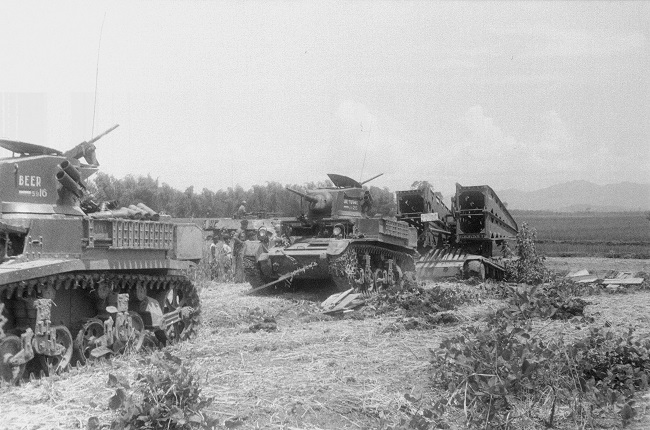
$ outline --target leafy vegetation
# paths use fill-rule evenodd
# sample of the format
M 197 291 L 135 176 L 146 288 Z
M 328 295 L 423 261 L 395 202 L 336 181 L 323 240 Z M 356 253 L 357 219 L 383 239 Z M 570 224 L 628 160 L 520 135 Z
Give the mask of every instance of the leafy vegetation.
M 561 319 L 569 319 L 575 316 L 582 316 L 585 308 L 589 303 L 583 299 L 572 295 L 570 290 L 562 288 L 568 283 L 563 282 L 544 285 L 517 287 L 508 286 L 504 287 L 507 291 L 505 300 L 506 306 L 497 311 L 511 319 L 528 319 L 536 317 L 542 318 Z
M 196 376 L 178 358 L 166 352 L 153 354 L 148 360 L 148 364 L 154 368 L 150 371 L 139 375 L 133 389 L 129 383 L 109 374 L 109 385 L 117 387 L 115 393 L 109 400 L 109 407 L 119 412 L 119 416 L 112 422 L 112 428 L 123 429 L 175 429 L 180 430 L 207 429 L 216 428 L 217 420 L 212 418 L 203 412 L 204 408 L 211 404 L 212 400 L 202 398 L 200 384 Z
M 528 227 L 527 223 L 523 223 L 520 227 L 516 238 L 515 259 L 506 263 L 506 278 L 511 281 L 530 284 L 539 284 L 549 279 L 550 273 L 544 264 L 544 256 L 538 254 L 536 248 L 536 229 Z
M 543 338 L 531 319 L 512 320 L 509 313 L 503 312 L 492 316 L 486 324 L 475 324 L 461 329 L 460 334 L 445 339 L 438 350 L 432 353 L 432 382 L 448 392 L 448 401 L 441 399 L 434 407 L 453 406 L 463 409 L 468 425 L 475 428 L 520 428 L 525 425 L 553 427 L 560 409 L 578 429 L 591 422 L 604 407 L 617 407 L 624 424 L 634 415 L 633 401 L 635 393 L 648 387 L 647 373 L 650 368 L 650 341 L 635 338 L 633 329 L 625 337 L 601 328 L 592 328 L 588 336 L 576 342 L 566 342 L 561 338 Z

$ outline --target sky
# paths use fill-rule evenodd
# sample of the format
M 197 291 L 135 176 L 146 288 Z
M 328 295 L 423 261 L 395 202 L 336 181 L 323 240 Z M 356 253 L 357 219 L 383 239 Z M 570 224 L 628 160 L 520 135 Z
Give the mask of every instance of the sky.
M 370 184 L 395 190 L 408 189 L 415 180 L 426 180 L 449 197 L 456 182 L 466 185 L 488 184 L 495 189 L 535 190 L 566 181 L 587 180 L 601 185 L 626 181 L 650 183 L 650 5 L 645 2 L 549 2 L 245 1 L 183 1 L 144 2 L 0 2 L 0 137 L 66 150 L 119 123 L 119 127 L 96 144 L 100 171 L 121 178 L 128 174 L 149 175 L 178 189 L 224 189 L 238 184 L 246 188 L 271 181 L 289 184 L 322 181 L 331 172 L 362 180 L 384 173 Z

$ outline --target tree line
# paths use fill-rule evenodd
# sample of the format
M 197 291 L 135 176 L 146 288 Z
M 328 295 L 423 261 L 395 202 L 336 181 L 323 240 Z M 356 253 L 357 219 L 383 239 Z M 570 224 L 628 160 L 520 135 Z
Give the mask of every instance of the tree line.
M 301 208 L 300 197 L 286 190 L 284 185 L 277 182 L 268 182 L 264 185 L 255 185 L 246 190 L 239 185 L 215 191 L 205 188 L 197 193 L 192 185 L 183 191 L 175 189 L 165 183 L 161 183 L 149 175 L 145 176 L 128 175 L 121 179 L 99 171 L 89 183 L 88 187 L 96 203 L 115 201 L 120 206 L 128 206 L 132 204 L 143 203 L 159 212 L 168 214 L 175 218 L 213 218 L 232 217 L 244 200 L 246 202 L 246 210 L 262 217 L 271 216 L 297 216 L 306 211 L 307 207 Z M 370 191 L 374 202 L 370 215 L 395 216 L 396 208 L 394 193 L 387 188 L 371 186 L 366 188 Z M 301 191 L 322 187 L 332 187 L 332 182 L 328 181 L 286 185 L 296 190 Z

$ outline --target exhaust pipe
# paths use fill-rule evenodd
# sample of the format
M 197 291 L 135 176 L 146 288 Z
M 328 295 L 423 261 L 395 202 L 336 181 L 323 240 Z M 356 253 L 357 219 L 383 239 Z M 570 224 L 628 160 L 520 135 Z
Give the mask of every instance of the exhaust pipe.
M 139 215 L 139 219 L 148 220 L 150 217 L 149 213 L 140 208 L 135 205 L 131 204 L 127 208 L 134 212 L 134 213 Z
M 148 213 L 151 220 L 155 221 L 159 221 L 160 215 L 152 209 L 143 203 L 138 203 L 136 206 L 141 209 Z

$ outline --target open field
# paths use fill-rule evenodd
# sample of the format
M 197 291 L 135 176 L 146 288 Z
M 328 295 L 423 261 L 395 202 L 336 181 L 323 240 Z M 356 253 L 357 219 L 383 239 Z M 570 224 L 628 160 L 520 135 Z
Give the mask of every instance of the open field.
M 539 251 L 549 256 L 597 256 L 631 258 L 650 258 L 650 222 L 646 217 L 645 212 L 598 213 L 542 213 L 519 211 L 514 211 L 515 220 L 520 224 L 524 222 L 537 230 L 537 244 Z
M 489 299 L 460 307 L 454 313 L 460 320 L 459 324 L 443 325 L 427 330 L 408 330 L 400 313 L 377 317 L 355 311 L 344 318 L 333 318 L 320 313 L 317 304 L 330 292 L 296 291 L 277 295 L 245 296 L 248 285 L 207 283 L 202 289 L 203 323 L 197 339 L 167 347 L 167 351 L 179 357 L 199 376 L 204 395 L 214 397 L 214 402 L 206 409 L 210 414 L 241 429 L 368 429 L 411 428 L 398 423 L 410 421 L 419 406 L 425 406 L 445 393 L 431 387 L 430 349 L 435 350 L 443 338 L 457 333 L 460 326 L 481 320 L 500 305 L 500 300 Z M 90 417 L 97 417 L 101 428 L 108 428 L 115 414 L 107 405 L 116 388 L 107 387 L 109 373 L 133 382 L 138 374 L 148 369 L 144 354 L 114 359 L 112 368 L 108 363 L 101 363 L 60 375 L 14 387 L 5 387 L 0 396 L 0 429 L 58 429 L 85 428 Z M 631 294 L 589 296 L 585 315 L 595 318 L 591 326 L 608 324 L 622 332 L 629 326 L 635 326 L 640 334 L 650 334 L 650 291 Z M 549 267 L 562 271 L 583 268 L 602 270 L 612 269 L 649 272 L 650 260 L 549 259 Z M 565 321 L 540 324 L 542 336 L 578 337 L 589 329 L 588 324 Z M 650 412 L 645 398 L 640 398 L 637 404 L 638 414 L 628 428 L 641 429 L 650 427 Z M 261 315 L 274 316 L 278 330 L 252 332 L 249 328 Z M 450 408 L 444 417 L 452 428 L 464 428 L 463 411 Z M 620 418 L 613 412 L 600 420 L 607 429 L 620 427 Z M 558 412 L 559 428 L 574 428 L 570 419 Z M 441 285 L 447 288 L 476 289 L 480 287 L 446 282 Z M 418 406 L 406 400 L 406 393 L 418 400 Z M 520 428 L 543 428 L 528 424 Z

